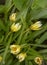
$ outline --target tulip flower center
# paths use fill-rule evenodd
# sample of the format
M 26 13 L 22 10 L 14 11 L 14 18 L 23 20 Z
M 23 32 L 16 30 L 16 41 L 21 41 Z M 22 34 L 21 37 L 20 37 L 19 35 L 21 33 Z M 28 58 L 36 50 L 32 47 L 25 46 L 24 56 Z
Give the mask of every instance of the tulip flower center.
M 38 60 L 36 61 L 40 63 L 40 59 L 36 59 Z
M 18 49 L 15 47 L 13 47 L 12 50 L 15 51 Z

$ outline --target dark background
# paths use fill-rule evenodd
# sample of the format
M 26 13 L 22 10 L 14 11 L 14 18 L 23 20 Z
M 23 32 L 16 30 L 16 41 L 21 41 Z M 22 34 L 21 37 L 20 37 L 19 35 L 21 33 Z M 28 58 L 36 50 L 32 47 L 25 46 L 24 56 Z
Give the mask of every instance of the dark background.
M 0 0 L 0 5 L 4 5 L 5 4 L 5 0 Z

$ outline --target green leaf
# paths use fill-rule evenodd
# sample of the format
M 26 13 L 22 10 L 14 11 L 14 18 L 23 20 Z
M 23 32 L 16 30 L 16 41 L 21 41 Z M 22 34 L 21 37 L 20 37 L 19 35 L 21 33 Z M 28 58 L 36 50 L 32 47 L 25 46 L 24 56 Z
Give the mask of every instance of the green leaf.
M 21 11 L 25 9 L 29 6 L 32 1 L 33 0 L 13 0 L 14 3 L 16 7 L 19 11 Z
M 18 7 L 18 10 L 22 10 L 22 9 L 26 3 L 28 1 L 26 0 L 13 0 L 13 1 L 15 5 L 17 9 Z
M 47 8 L 47 0 L 42 0 L 44 1 L 40 0 L 34 0 L 32 4 L 32 9 L 35 9 L 40 7 L 43 8 Z
M 6 30 L 6 28 L 2 20 L 0 18 L 0 29 L 4 30 L 5 32 Z
M 41 44 L 42 43 L 46 40 L 47 40 L 47 32 L 45 32 L 40 38 L 39 40 L 38 38 L 37 44 Z
M 38 5 L 42 8 L 47 8 L 47 0 L 43 0 L 42 2 L 42 0 L 38 0 Z
M 32 10 L 31 13 L 32 11 L 31 20 L 33 20 L 38 19 L 43 17 L 47 15 L 47 8 L 42 9 L 40 8 L 41 9 Z
M 42 0 L 44 1 L 40 0 L 34 0 L 31 7 L 32 12 L 31 10 L 32 14 L 31 15 L 31 20 L 32 20 L 35 19 L 33 20 L 41 18 L 43 17 L 44 19 L 46 15 L 47 18 L 47 0 Z
M 5 10 L 5 6 L 4 5 L 0 5 L 0 13 L 4 13 Z
M 3 57 L 2 65 L 3 64 L 5 63 L 6 56 L 8 52 L 9 47 L 12 39 L 12 33 L 7 43 L 7 45 L 4 52 Z
M 6 13 L 12 8 L 13 4 L 12 5 L 12 0 L 6 0 L 5 5 L 5 12 L 6 10 L 5 14 Z
M 44 50 L 40 50 L 39 53 L 41 53 L 45 54 L 46 53 L 47 55 L 47 49 L 42 49 Z

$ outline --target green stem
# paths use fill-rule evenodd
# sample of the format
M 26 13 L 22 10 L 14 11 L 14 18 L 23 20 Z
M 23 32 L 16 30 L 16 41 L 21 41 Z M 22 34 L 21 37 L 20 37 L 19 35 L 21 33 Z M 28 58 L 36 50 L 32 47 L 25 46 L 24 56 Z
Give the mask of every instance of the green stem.
M 6 42 L 6 40 L 7 40 L 9 36 L 12 32 L 9 32 L 6 36 L 4 41 Z
M 0 38 L 0 43 L 2 43 L 4 39 L 4 36 L 2 36 L 1 40 Z
M 14 3 L 9 7 L 8 11 L 7 9 L 7 14 L 9 12 L 12 7 L 13 7 Z
M 21 33 L 17 41 L 18 44 L 20 44 L 23 33 L 24 30 L 24 26 L 23 29 L 22 28 Z

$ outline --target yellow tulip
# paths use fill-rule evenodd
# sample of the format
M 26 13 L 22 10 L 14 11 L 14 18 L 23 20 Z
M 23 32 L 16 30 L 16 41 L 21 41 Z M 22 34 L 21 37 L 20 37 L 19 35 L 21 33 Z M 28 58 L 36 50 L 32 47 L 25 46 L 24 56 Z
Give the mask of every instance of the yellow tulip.
M 12 21 L 15 22 L 16 20 L 16 13 L 12 13 L 9 18 L 11 22 Z
M 36 64 L 41 65 L 42 63 L 42 58 L 38 57 L 36 57 L 34 61 L 35 61 Z
M 21 50 L 21 46 L 17 45 L 11 45 L 10 48 L 12 54 L 18 54 Z
M 40 21 L 37 21 L 37 22 L 31 25 L 30 28 L 32 30 L 40 30 L 42 28 L 40 28 L 42 25 Z
M 20 30 L 21 26 L 20 23 L 15 24 L 14 22 L 11 26 L 11 30 L 12 32 L 16 32 Z
M 27 56 L 26 53 L 19 53 L 21 54 L 17 55 L 17 57 L 19 60 L 19 62 L 22 62 L 26 57 Z

